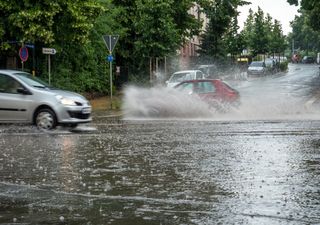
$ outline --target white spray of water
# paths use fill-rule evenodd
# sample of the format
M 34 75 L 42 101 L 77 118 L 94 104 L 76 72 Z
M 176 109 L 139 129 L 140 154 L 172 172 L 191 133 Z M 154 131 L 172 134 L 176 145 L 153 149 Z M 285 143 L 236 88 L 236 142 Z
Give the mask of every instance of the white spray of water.
M 189 95 L 188 93 L 182 92 L 172 88 L 163 87 L 161 86 L 149 88 L 141 88 L 132 86 L 128 86 L 125 90 L 123 105 L 122 109 L 126 117 L 131 119 L 134 118 L 213 118 L 220 114 L 217 108 L 211 107 L 206 103 L 199 98 L 193 95 Z
M 141 88 L 130 86 L 125 89 L 124 101 L 123 106 L 123 111 L 127 118 L 141 117 L 156 118 L 162 117 L 171 118 L 196 118 L 211 117 L 215 113 L 215 109 L 210 109 L 208 105 L 202 101 L 192 96 L 182 92 L 180 92 L 172 88 L 161 87 L 145 88 Z
M 189 119 L 222 120 L 256 120 L 279 119 L 318 119 L 319 110 L 317 108 L 309 107 L 300 99 L 290 96 L 280 96 L 277 94 L 246 96 L 241 96 L 241 105 L 237 108 L 229 108 L 229 111 L 222 113 L 211 107 L 206 103 L 195 97 L 186 93 L 181 92 L 174 89 L 160 86 L 149 88 L 144 88 L 132 86 L 128 86 L 124 91 L 123 105 L 122 109 L 126 119 L 145 118 L 160 118 Z

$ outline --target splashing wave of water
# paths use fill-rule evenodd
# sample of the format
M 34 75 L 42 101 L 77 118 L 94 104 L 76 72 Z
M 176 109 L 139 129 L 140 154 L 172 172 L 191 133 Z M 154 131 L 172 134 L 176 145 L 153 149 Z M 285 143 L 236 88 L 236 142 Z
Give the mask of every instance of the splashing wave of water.
M 125 90 L 123 105 L 123 111 L 126 119 L 143 118 L 152 118 L 197 119 L 224 120 L 248 120 L 289 119 L 318 119 L 318 109 L 307 107 L 302 100 L 291 96 L 280 97 L 278 93 L 266 95 L 264 94 L 260 95 L 246 96 L 241 97 L 241 104 L 239 108 L 229 108 L 228 112 L 222 113 L 216 109 L 211 107 L 206 103 L 195 97 L 171 88 L 163 87 L 142 88 L 140 87 L 129 86 Z
M 194 96 L 189 95 L 186 93 L 178 91 L 172 88 L 163 87 L 143 88 L 139 88 L 131 86 L 125 89 L 125 94 L 124 98 L 123 111 L 127 118 L 147 117 L 152 118 L 210 118 L 218 114 L 217 109 L 211 107 L 206 103 Z

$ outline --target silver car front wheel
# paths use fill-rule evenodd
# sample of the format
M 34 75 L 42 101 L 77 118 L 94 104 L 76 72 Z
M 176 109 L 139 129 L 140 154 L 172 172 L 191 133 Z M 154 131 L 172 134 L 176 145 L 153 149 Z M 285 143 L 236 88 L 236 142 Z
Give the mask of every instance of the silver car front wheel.
M 50 109 L 41 109 L 36 113 L 35 120 L 35 124 L 39 129 L 44 130 L 50 130 L 55 128 L 57 123 L 56 116 L 54 112 Z

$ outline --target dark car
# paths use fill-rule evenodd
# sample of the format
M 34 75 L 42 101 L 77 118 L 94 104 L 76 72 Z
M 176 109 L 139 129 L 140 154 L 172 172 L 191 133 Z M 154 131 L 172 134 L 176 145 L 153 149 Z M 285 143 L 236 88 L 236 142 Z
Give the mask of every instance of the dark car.
M 315 63 L 315 58 L 311 56 L 304 56 L 302 60 L 302 63 L 309 64 L 311 63 Z
M 223 109 L 227 109 L 224 106 L 229 105 L 238 106 L 240 102 L 240 97 L 239 92 L 231 87 L 226 83 L 219 79 L 204 79 L 202 80 L 192 80 L 184 81 L 175 86 L 176 89 L 187 92 L 189 94 L 198 96 L 202 100 L 209 104 L 209 105 L 219 109 L 220 110 L 222 109 L 221 106 L 223 106 Z

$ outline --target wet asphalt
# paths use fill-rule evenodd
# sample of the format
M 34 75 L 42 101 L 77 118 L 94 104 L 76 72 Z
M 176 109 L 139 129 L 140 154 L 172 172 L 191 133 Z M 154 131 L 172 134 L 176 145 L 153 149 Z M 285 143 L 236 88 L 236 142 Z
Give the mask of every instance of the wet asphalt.
M 316 77 L 314 68 L 293 66 L 287 75 L 276 75 L 264 78 L 250 78 L 244 81 L 230 81 L 242 93 L 242 108 L 226 115 L 216 115 L 211 118 L 130 118 L 124 115 L 97 114 L 94 122 L 75 131 L 60 128 L 50 132 L 41 132 L 32 126 L 8 125 L 0 125 L 0 224 L 152 224 L 197 224 L 201 225 L 218 224 L 320 224 L 320 156 L 320 122 L 314 93 Z

